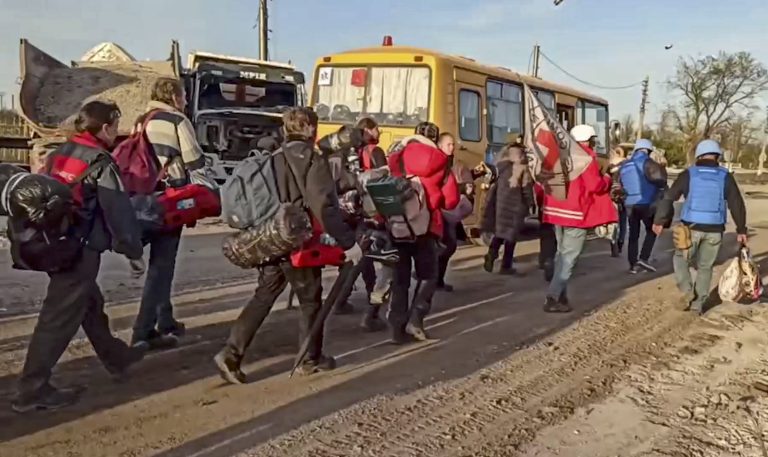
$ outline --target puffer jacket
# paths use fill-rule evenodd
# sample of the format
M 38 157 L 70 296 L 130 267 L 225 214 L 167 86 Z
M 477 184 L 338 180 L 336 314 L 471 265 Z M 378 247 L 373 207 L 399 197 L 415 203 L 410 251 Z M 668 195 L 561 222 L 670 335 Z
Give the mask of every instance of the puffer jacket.
M 460 196 L 456 179 L 450 168 L 450 162 L 448 156 L 433 145 L 420 141 L 410 141 L 399 151 L 390 154 L 388 158 L 388 165 L 393 176 L 415 176 L 419 178 L 423 186 L 427 199 L 427 203 L 431 213 L 430 232 L 437 237 L 443 237 L 443 217 L 442 210 L 452 210 L 458 205 Z M 402 162 L 404 170 L 400 167 Z
M 481 231 L 491 233 L 499 238 L 510 241 L 514 241 L 531 207 L 535 205 L 534 197 L 533 180 L 529 177 L 524 179 L 524 174 L 528 173 L 527 166 L 514 160 L 514 153 L 525 155 L 520 148 L 510 147 L 502 150 L 498 157 L 496 165 L 498 172 L 498 179 L 492 186 L 486 198 L 485 209 L 481 221 Z M 520 174 L 518 167 L 525 167 Z
M 596 154 L 591 148 L 582 145 L 585 151 L 589 153 L 594 159 L 581 175 L 569 184 L 568 193 L 566 200 L 561 200 L 549 195 L 544 195 L 542 213 L 542 222 L 565 227 L 589 229 L 618 221 L 618 213 L 609 193 L 612 181 L 610 176 L 601 174 Z

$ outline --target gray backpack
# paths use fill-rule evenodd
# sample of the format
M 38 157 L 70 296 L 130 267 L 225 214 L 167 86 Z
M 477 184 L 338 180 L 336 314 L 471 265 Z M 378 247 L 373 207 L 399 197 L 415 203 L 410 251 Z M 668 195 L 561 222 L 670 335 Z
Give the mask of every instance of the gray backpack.
M 262 225 L 275 217 L 280 207 L 280 198 L 277 187 L 272 158 L 283 151 L 279 150 L 272 153 L 263 153 L 245 159 L 234 169 L 232 174 L 221 187 L 222 215 L 224 220 L 230 227 L 241 230 Z

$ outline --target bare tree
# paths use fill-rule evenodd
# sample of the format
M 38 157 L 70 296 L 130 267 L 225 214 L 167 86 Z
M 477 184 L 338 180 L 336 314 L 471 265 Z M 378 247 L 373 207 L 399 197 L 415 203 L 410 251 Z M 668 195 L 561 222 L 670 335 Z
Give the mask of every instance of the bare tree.
M 748 52 L 740 52 L 732 54 L 721 52 L 716 56 L 709 56 L 696 59 L 692 58 L 682 59 L 678 62 L 676 75 L 668 82 L 670 89 L 681 95 L 680 104 L 674 112 L 678 129 L 684 134 L 688 151 L 692 151 L 693 145 L 701 139 L 709 137 L 726 124 L 737 111 L 749 110 L 755 97 L 768 88 L 768 70 Z
M 619 137 L 621 143 L 626 143 L 633 142 L 635 138 L 635 134 L 636 130 L 635 125 L 635 120 L 631 114 L 628 114 L 621 118 L 620 122 L 621 126 L 620 139 Z

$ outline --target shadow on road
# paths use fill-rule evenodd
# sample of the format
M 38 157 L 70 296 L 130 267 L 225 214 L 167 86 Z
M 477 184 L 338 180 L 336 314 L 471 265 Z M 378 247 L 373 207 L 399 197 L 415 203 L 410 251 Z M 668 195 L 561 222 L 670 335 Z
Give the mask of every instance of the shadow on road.
M 590 242 L 568 292 L 576 312 L 566 315 L 549 315 L 541 310 L 546 283 L 537 270 L 522 277 L 502 277 L 485 273 L 478 268 L 450 272 L 451 280 L 458 288 L 453 294 L 437 293 L 432 317 L 428 321 L 434 341 L 402 350 L 383 342 L 388 334 L 364 334 L 357 327 L 360 316 L 332 316 L 326 333 L 330 353 L 343 354 L 338 372 L 352 376 L 348 381 L 306 396 L 250 420 L 229 426 L 160 455 L 164 457 L 231 455 L 309 422 L 383 393 L 404 393 L 443 381 L 464 377 L 507 357 L 524 346 L 558 331 L 620 297 L 629 287 L 657 280 L 671 273 L 670 242 L 668 233 L 657 242 L 659 272 L 652 274 L 627 275 L 625 259 L 610 259 L 605 241 Z M 88 357 L 61 364 L 57 369 L 57 378 L 75 384 L 87 384 L 90 388 L 80 404 L 63 411 L 16 416 L 6 408 L 0 409 L 0 442 L 28 435 L 155 394 L 168 391 L 217 374 L 210 360 L 224 342 L 229 330 L 229 321 L 191 330 L 188 344 L 170 352 L 155 354 L 140 364 L 131 381 L 123 385 L 110 382 L 96 358 Z M 254 361 L 284 355 L 282 361 L 264 366 L 248 375 L 253 395 L 259 394 L 259 381 L 284 373 L 290 368 L 290 358 L 298 348 L 295 311 L 281 310 L 272 314 L 258 336 L 247 358 Z M 14 375 L 0 378 L 0 403 L 8 405 L 17 379 Z M 736 251 L 734 236 L 728 236 L 718 262 L 731 258 Z M 535 265 L 538 253 L 516 259 L 517 264 Z M 198 311 L 207 312 L 216 307 L 216 301 Z M 220 304 L 231 308 L 237 304 L 229 302 Z M 201 397 L 212 394 L 200 392 Z

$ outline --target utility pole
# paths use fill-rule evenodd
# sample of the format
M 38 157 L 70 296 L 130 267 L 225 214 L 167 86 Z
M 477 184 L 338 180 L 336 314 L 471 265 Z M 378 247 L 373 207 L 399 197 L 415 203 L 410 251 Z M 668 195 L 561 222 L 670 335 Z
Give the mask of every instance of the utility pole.
M 539 78 L 540 62 L 540 46 L 536 43 L 533 50 L 533 77 L 538 78 Z
M 0 110 L 5 109 L 4 98 L 6 94 L 5 92 L 0 92 Z
M 269 60 L 268 44 L 269 40 L 268 11 L 268 0 L 259 0 L 259 56 L 260 60 L 267 61 Z
M 642 94 L 639 115 L 637 133 L 637 140 L 641 139 L 643 134 L 644 119 L 646 112 L 646 107 L 648 94 L 649 82 L 649 76 L 646 76 L 642 84 Z

